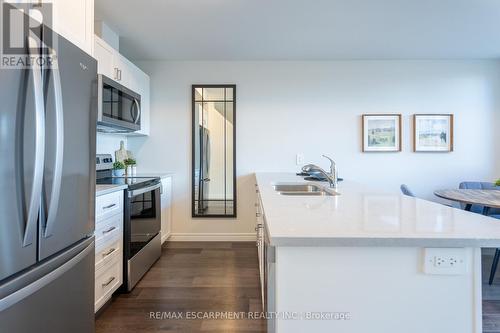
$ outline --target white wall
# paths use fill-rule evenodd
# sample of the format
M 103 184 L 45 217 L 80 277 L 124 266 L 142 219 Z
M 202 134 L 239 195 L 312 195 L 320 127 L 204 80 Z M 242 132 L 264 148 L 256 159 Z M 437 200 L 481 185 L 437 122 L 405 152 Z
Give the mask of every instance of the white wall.
M 113 134 L 103 133 L 97 132 L 96 149 L 96 154 L 112 154 L 114 160 L 114 152 L 120 148 L 120 141 L 124 141 L 125 145 L 125 148 L 127 148 L 127 136 L 119 134 Z
M 432 193 L 434 189 L 456 187 L 461 180 L 491 180 L 494 176 L 495 162 L 500 159 L 498 146 L 494 143 L 494 115 L 498 114 L 499 64 L 493 61 L 336 61 L 332 62 L 143 62 L 138 64 L 151 75 L 151 136 L 147 138 L 129 138 L 129 149 L 135 152 L 142 165 L 142 171 L 168 171 L 177 173 L 174 182 L 173 233 L 253 233 L 254 221 L 253 171 L 297 171 L 295 153 L 304 153 L 306 162 L 318 163 L 326 168 L 329 164 L 319 156 L 326 153 L 337 161 L 341 177 L 397 191 L 401 183 L 407 183 L 419 196 L 434 199 Z M 190 219 L 191 87 L 193 83 L 233 83 L 237 85 L 236 131 L 237 135 L 238 219 L 211 220 Z M 410 115 L 415 113 L 455 113 L 455 151 L 451 153 L 412 153 Z M 403 151 L 399 153 L 361 153 L 361 121 L 359 116 L 364 113 L 403 113 Z

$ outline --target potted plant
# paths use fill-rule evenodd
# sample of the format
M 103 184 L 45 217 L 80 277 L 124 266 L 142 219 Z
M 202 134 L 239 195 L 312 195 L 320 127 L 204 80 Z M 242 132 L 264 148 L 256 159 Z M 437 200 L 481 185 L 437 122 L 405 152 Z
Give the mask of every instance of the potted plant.
M 500 186 L 500 179 L 498 179 L 495 183 L 496 186 Z
M 117 161 L 113 163 L 113 176 L 117 177 L 121 177 L 124 175 L 125 169 L 125 165 L 123 162 Z
M 128 158 L 124 160 L 124 163 L 127 168 L 126 174 L 130 176 L 136 174 L 136 160 L 132 158 Z

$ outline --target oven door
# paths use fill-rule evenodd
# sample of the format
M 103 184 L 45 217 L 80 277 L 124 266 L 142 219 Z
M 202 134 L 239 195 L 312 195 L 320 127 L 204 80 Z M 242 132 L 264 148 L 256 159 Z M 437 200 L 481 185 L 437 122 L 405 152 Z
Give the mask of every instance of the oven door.
M 111 131 L 120 132 L 129 132 L 136 131 L 141 129 L 141 96 L 127 88 L 119 84 L 103 75 L 99 75 L 99 102 L 98 129 L 105 132 L 107 128 Z
M 161 183 L 142 189 L 128 191 L 129 228 L 129 244 L 128 259 L 131 259 L 138 253 L 154 238 L 159 234 L 161 227 L 161 212 L 160 189 Z

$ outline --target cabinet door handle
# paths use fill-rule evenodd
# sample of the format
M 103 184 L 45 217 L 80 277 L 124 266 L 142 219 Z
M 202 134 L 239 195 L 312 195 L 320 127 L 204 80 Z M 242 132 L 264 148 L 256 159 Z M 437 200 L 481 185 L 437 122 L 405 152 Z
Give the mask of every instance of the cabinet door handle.
M 111 204 L 107 206 L 104 206 L 103 208 L 104 210 L 109 209 L 116 206 L 116 204 Z
M 109 229 L 102 232 L 102 234 L 106 234 L 111 232 L 117 228 L 114 226 L 110 228 Z
M 256 213 L 256 217 L 260 217 L 262 215 L 260 213 Z
M 113 282 L 116 278 L 114 276 L 112 277 L 108 280 L 108 282 L 102 284 L 103 289 L 105 287 L 106 287 Z
M 123 80 L 122 79 L 122 71 L 123 70 L 119 69 L 119 81 Z
M 119 80 L 119 70 L 116 66 L 114 69 L 114 78 L 115 80 Z
M 103 258 L 108 256 L 117 250 L 115 249 L 117 248 L 112 248 L 106 253 L 102 254 Z

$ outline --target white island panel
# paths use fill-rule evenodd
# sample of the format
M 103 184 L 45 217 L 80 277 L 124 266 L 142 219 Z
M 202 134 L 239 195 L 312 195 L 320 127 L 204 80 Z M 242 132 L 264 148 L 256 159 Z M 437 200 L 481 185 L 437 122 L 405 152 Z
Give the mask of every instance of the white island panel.
M 440 333 L 444 332 L 463 333 L 481 333 L 481 298 L 480 249 L 466 248 L 466 259 L 470 269 L 463 275 L 430 275 L 423 272 L 423 249 L 410 247 L 276 247 L 276 311 L 279 318 L 276 322 L 276 332 L 313 332 L 317 333 L 328 332 L 357 333 L 361 332 L 380 333 Z M 333 313 L 348 313 L 347 320 L 330 320 L 328 316 L 334 317 Z M 292 313 L 303 317 L 300 319 L 284 319 L 280 317 Z M 323 314 L 327 318 L 310 320 L 311 312 L 316 316 Z

